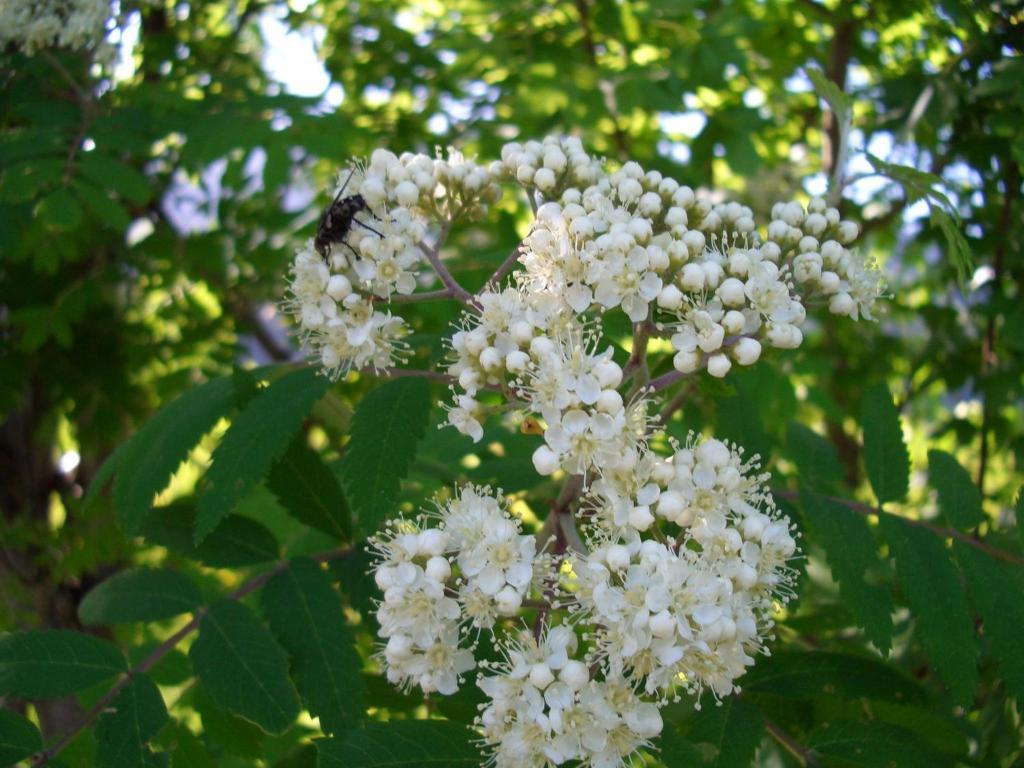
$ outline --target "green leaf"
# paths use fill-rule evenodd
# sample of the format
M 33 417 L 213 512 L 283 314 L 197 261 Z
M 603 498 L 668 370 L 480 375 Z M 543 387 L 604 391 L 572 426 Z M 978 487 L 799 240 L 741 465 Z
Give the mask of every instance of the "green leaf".
M 933 200 L 949 212 L 955 212 L 956 208 L 948 197 L 941 189 L 943 183 L 942 179 L 934 174 L 920 170 L 914 167 L 887 163 L 871 153 L 866 153 L 867 158 L 878 173 L 888 177 L 901 185 L 910 202 L 920 199 L 925 199 L 931 204 Z
M 137 569 L 119 573 L 105 580 L 91 590 L 79 604 L 79 617 L 84 625 L 91 626 L 163 619 L 192 611 L 201 601 L 201 595 L 195 584 L 183 574 L 167 570 Z
M 822 546 L 833 577 L 838 584 L 840 596 L 869 640 L 885 655 L 891 647 L 893 605 L 889 590 L 866 580 L 866 576 L 882 568 L 874 538 L 865 518 L 856 512 L 828 498 L 808 493 L 801 496 L 804 517 L 813 539 Z
M 764 719 L 757 707 L 735 695 L 728 697 L 719 705 L 708 705 L 695 714 L 687 737 L 691 742 L 710 743 L 717 751 L 716 756 L 705 764 L 711 768 L 750 768 L 764 732 Z
M 106 190 L 85 182 L 76 180 L 72 182 L 72 186 L 78 198 L 90 212 L 94 216 L 105 226 L 117 233 L 124 232 L 131 222 L 131 217 L 122 205 L 108 196 Z
M 978 677 L 976 665 L 976 642 L 971 614 L 962 584 L 942 540 L 932 532 L 893 515 L 881 513 L 879 522 L 881 531 L 889 543 L 897 572 L 918 625 L 918 636 L 930 660 L 940 676 L 948 685 L 955 700 L 965 705 L 971 701 Z
M 951 454 L 942 451 L 932 450 L 928 451 L 929 481 L 938 492 L 940 508 L 945 516 L 955 527 L 964 530 L 974 527 L 984 521 L 981 496 L 968 473 Z
M 868 657 L 821 651 L 804 652 L 792 651 L 776 651 L 769 657 L 761 660 L 743 677 L 742 684 L 745 693 L 767 695 L 784 698 L 799 699 L 829 698 L 837 695 L 848 698 L 890 699 L 904 702 L 921 701 L 926 698 L 922 689 L 895 669 Z
M 113 189 L 124 199 L 137 204 L 143 204 L 148 201 L 152 194 L 154 186 L 146 177 L 135 168 L 99 151 L 79 154 L 77 165 L 83 176 L 104 189 Z
M 837 84 L 828 78 L 826 74 L 820 70 L 809 67 L 805 70 L 818 95 L 825 100 L 831 110 L 835 115 L 838 123 L 844 123 L 852 119 L 852 109 L 853 103 L 851 97 L 839 88 Z
M 115 507 L 122 525 L 131 533 L 136 533 L 150 510 L 154 496 L 165 488 L 171 476 L 199 441 L 232 406 L 232 383 L 229 377 L 219 377 L 212 380 L 184 394 L 157 413 L 136 433 L 124 447 L 124 455 L 120 458 L 113 490 Z
M 884 722 L 912 732 L 923 741 L 938 751 L 957 756 L 966 757 L 969 750 L 967 731 L 970 726 L 961 719 L 942 712 L 938 712 L 918 706 L 876 700 L 871 703 L 870 709 L 873 716 Z
M 929 748 L 908 731 L 879 722 L 863 723 L 852 721 L 839 721 L 824 725 L 811 735 L 808 745 L 816 756 L 826 760 L 825 765 L 852 766 L 859 768 L 938 768 L 953 764 L 953 760 Z
M 38 730 L 34 724 L 19 714 L 10 709 L 0 707 L 0 766 L 9 766 L 41 749 L 42 741 Z
M 234 715 L 220 707 L 200 687 L 193 691 L 192 699 L 195 709 L 201 718 L 202 728 L 201 732 L 205 742 L 234 755 L 241 756 L 255 762 L 263 756 L 265 734 L 260 728 L 249 721 Z
M 330 387 L 330 381 L 312 368 L 303 368 L 283 376 L 250 400 L 236 417 L 213 454 L 211 466 L 205 478 L 204 491 L 199 500 L 194 539 L 198 544 L 216 528 L 219 523 L 267 472 L 286 449 L 314 405 Z
M 69 230 L 76 228 L 81 222 L 83 211 L 75 197 L 67 188 L 62 187 L 53 191 L 42 200 L 37 207 L 36 214 L 39 220 L 52 229 Z
M 364 535 L 371 533 L 385 520 L 393 516 L 396 497 L 426 426 L 430 409 L 429 389 L 426 381 L 416 378 L 404 378 L 389 382 L 372 391 L 360 402 L 353 416 L 350 441 L 344 467 L 344 480 L 348 498 L 357 516 L 357 531 Z
M 316 452 L 307 445 L 302 434 L 294 439 L 282 458 L 274 465 L 269 474 L 267 486 L 287 511 L 299 521 L 318 529 L 339 540 L 351 540 L 351 514 L 338 479 Z
M 140 768 L 148 764 L 146 742 L 153 738 L 167 720 L 167 711 L 159 689 L 148 676 L 141 674 L 136 676 L 122 690 L 99 718 L 96 728 L 97 749 L 96 754 L 96 765 L 102 768 Z
M 110 643 L 94 636 L 68 630 L 33 630 L 0 636 L 0 695 L 28 699 L 59 697 L 85 689 L 110 678 L 125 670 L 125 662 L 120 650 Z
M 962 542 L 954 541 L 954 552 L 965 575 L 972 600 L 983 621 L 983 635 L 988 641 L 993 655 L 999 663 L 1001 675 L 1009 692 L 1016 698 L 1019 706 L 1024 708 L 1024 656 L 1021 652 L 1021 632 L 1024 627 L 1024 576 L 1021 569 L 999 561 Z
M 950 259 L 956 270 L 959 282 L 963 285 L 972 273 L 974 268 L 973 254 L 965 237 L 960 223 L 955 214 L 933 205 L 930 211 L 931 223 L 939 229 L 946 241 Z
M 308 558 L 294 558 L 288 568 L 277 575 L 264 588 L 262 594 L 262 608 L 271 628 L 292 657 L 296 684 L 312 716 L 319 717 L 322 730 L 329 735 L 354 727 L 365 715 L 364 691 L 360 671 L 363 663 L 355 649 L 352 635 L 345 622 L 341 600 L 328 575 L 319 564 Z
M 239 515 L 228 515 L 198 547 L 193 544 L 193 533 L 195 526 L 195 508 L 188 505 L 173 505 L 153 509 L 143 526 L 142 533 L 148 541 L 171 549 L 212 567 L 223 568 L 235 568 L 253 565 L 278 559 L 281 546 L 271 531 L 259 522 Z
M 212 604 L 200 623 L 199 634 L 189 654 L 202 686 L 219 705 L 255 723 L 269 733 L 283 733 L 300 713 L 298 696 L 289 678 L 287 657 L 268 630 L 247 607 L 229 599 L 222 599 Z
M 659 737 L 657 744 L 659 751 L 658 756 L 666 768 L 693 768 L 704 764 L 704 756 L 700 749 L 683 736 L 675 727 L 667 726 Z
M 908 492 L 910 464 L 908 451 L 904 441 L 898 413 L 888 388 L 883 382 L 871 387 L 865 392 L 862 403 L 862 423 L 864 443 L 864 463 L 873 489 L 880 505 L 890 501 L 902 501 Z
M 319 768 L 424 768 L 479 768 L 482 757 L 480 751 L 470 740 L 475 736 L 467 727 L 446 721 L 431 720 L 427 721 L 396 720 L 386 723 L 372 723 L 362 730 L 349 731 L 342 736 L 317 741 Z
M 793 421 L 788 425 L 786 435 L 786 448 L 796 465 L 801 482 L 801 487 L 819 490 L 826 490 L 842 478 L 842 468 L 835 447 L 831 441 L 801 423 Z

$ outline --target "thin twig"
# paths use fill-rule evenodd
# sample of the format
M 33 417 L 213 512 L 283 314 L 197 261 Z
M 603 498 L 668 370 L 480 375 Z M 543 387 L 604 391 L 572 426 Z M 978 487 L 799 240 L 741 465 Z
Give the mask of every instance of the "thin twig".
M 820 764 L 812 751 L 798 742 L 784 731 L 779 725 L 762 714 L 764 724 L 767 731 L 778 743 L 804 765 L 808 768 L 817 768 Z
M 124 688 L 139 675 L 144 673 L 154 666 L 186 637 L 198 628 L 207 611 L 207 607 L 200 607 L 195 611 L 191 620 L 165 640 L 144 659 L 119 678 L 85 715 L 82 722 L 59 738 L 54 744 L 33 757 L 31 765 L 35 768 L 45 765 L 71 743 L 75 737 L 101 715 Z M 249 580 L 239 588 L 228 594 L 228 599 L 239 600 L 264 586 L 270 579 L 288 569 L 290 562 L 284 559 L 270 569 Z M 349 546 L 323 552 L 312 556 L 317 562 L 327 562 L 347 556 L 353 551 Z
M 514 268 L 523 252 L 524 244 L 520 243 L 510 254 L 486 281 L 481 289 L 477 293 L 477 295 L 487 289 L 497 285 Z
M 995 558 L 1017 565 L 1024 566 L 1024 559 L 1012 553 L 990 545 L 956 529 L 934 525 L 928 522 L 900 516 L 901 520 L 909 524 L 926 529 L 942 538 L 951 538 L 966 544 Z M 865 516 L 884 514 L 883 510 L 865 503 L 824 494 L 815 493 L 813 495 L 846 507 Z M 778 489 L 772 489 L 773 495 L 795 501 L 800 499 L 800 493 L 793 491 Z
M 454 298 L 470 308 L 478 308 L 474 298 L 451 274 L 439 257 L 437 246 L 431 248 L 420 242 L 420 249 L 425 255 L 436 273 Z
M 452 383 L 456 380 L 447 374 L 438 371 L 418 369 L 385 368 L 376 370 L 370 368 L 358 370 L 361 374 L 383 378 L 424 378 L 439 381 L 445 383 Z
M 406 294 L 392 294 L 388 300 L 381 299 L 382 302 L 386 301 L 391 304 L 406 304 L 430 301 L 434 300 L 454 298 L 454 293 L 448 288 L 431 291 Z

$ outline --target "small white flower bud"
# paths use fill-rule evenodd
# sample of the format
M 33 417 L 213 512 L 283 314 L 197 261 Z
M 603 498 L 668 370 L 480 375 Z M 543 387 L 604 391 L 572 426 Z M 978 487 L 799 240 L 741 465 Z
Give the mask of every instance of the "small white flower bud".
M 588 667 L 582 662 L 575 659 L 570 659 L 560 671 L 558 675 L 559 680 L 566 684 L 571 690 L 576 691 L 581 690 L 589 681 L 590 677 Z
M 852 297 L 846 292 L 841 292 L 832 296 L 829 302 L 829 311 L 833 314 L 844 316 L 848 316 L 852 315 L 856 308 L 856 303 Z
M 646 531 L 653 524 L 655 519 L 651 512 L 649 507 L 645 505 L 639 505 L 632 508 L 628 516 L 630 525 L 640 531 Z
M 519 350 L 515 350 L 507 355 L 505 359 L 505 366 L 507 370 L 513 373 L 521 373 L 526 370 L 530 360 L 529 355 Z
M 823 271 L 819 280 L 819 284 L 823 292 L 830 294 L 836 292 L 839 288 L 841 281 L 839 275 L 832 271 Z
M 749 337 L 744 337 L 737 342 L 733 349 L 734 358 L 738 364 L 745 366 L 752 365 L 759 359 L 762 350 L 761 345 L 757 340 Z
M 514 615 L 518 612 L 522 604 L 522 595 L 510 585 L 507 585 L 499 590 L 494 597 L 495 605 L 500 613 L 507 616 Z
M 681 272 L 680 280 L 684 289 L 693 292 L 698 292 L 704 288 L 706 276 L 704 271 L 699 264 L 693 262 L 685 264 Z
M 554 171 L 548 168 L 541 168 L 536 171 L 533 178 L 533 182 L 541 191 L 548 191 L 554 188 L 556 183 L 556 177 Z
M 530 671 L 529 677 L 530 683 L 540 690 L 543 690 L 555 680 L 554 674 L 546 663 L 541 662 L 533 665 Z
M 497 348 L 488 346 L 480 354 L 480 365 L 486 371 L 491 372 L 500 368 L 503 362 L 503 359 Z
M 678 309 L 682 305 L 683 295 L 679 288 L 672 284 L 668 284 L 662 289 L 657 298 L 657 305 L 663 309 L 672 310 Z
M 620 366 L 610 359 L 605 359 L 594 366 L 593 373 L 601 387 L 604 389 L 613 389 L 617 387 L 621 384 L 623 373 Z
M 745 288 L 743 282 L 736 278 L 731 277 L 724 280 L 718 288 L 716 292 L 718 296 L 726 306 L 735 307 L 741 306 L 746 303 Z
M 726 334 L 733 335 L 740 334 L 744 329 L 746 325 L 746 318 L 741 311 L 730 310 L 722 317 L 721 324 Z
M 708 360 L 707 367 L 708 373 L 712 376 L 718 378 L 723 378 L 729 371 L 732 365 L 729 359 L 726 355 L 720 353 L 711 356 Z
M 651 632 L 655 637 L 664 638 L 670 637 L 675 633 L 677 622 L 671 613 L 666 609 L 652 615 L 649 621 L 649 625 Z
M 682 373 L 691 373 L 697 370 L 701 364 L 701 355 L 695 351 L 679 351 L 673 358 L 673 365 L 675 369 Z
M 621 396 L 615 389 L 605 389 L 600 394 L 595 404 L 598 411 L 610 414 L 615 414 L 623 409 L 623 401 Z
M 538 473 L 543 476 L 551 475 L 559 469 L 560 465 L 558 457 L 547 445 L 542 445 L 536 449 L 532 456 L 532 460 L 535 468 Z
M 438 555 L 430 558 L 427 563 L 425 568 L 425 572 L 428 578 L 440 583 L 446 582 L 451 575 L 451 566 L 447 558 Z
M 614 544 L 607 548 L 605 559 L 609 567 L 614 571 L 619 571 L 623 570 L 629 566 L 631 558 L 629 551 L 625 546 L 618 544 Z
M 681 494 L 676 491 L 668 490 L 661 493 L 656 508 L 658 514 L 671 521 L 675 520 L 685 508 L 685 502 Z
M 843 244 L 850 244 L 856 239 L 859 233 L 859 227 L 855 222 L 849 221 L 843 221 L 839 223 L 838 238 Z

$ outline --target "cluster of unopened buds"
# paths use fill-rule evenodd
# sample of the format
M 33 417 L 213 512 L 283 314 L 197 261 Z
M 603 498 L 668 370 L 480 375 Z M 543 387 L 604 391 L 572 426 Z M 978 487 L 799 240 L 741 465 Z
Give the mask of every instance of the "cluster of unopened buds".
M 453 152 L 438 158 L 377 150 L 366 165 L 346 171 L 352 191 L 366 202 L 366 227 L 354 222 L 326 259 L 310 245 L 296 256 L 289 306 L 314 353 L 332 377 L 354 370 L 385 372 L 405 359 L 401 339 L 408 327 L 390 308 L 413 300 L 451 298 L 465 305 L 449 347 L 447 424 L 478 442 L 489 416 L 529 420 L 539 437 L 532 461 L 539 475 L 566 479 L 543 529 L 526 534 L 500 491 L 468 485 L 413 519 L 397 517 L 375 539 L 382 665 L 392 683 L 452 695 L 473 673 L 488 699 L 476 722 L 496 766 L 623 765 L 662 731 L 660 707 L 685 693 L 727 697 L 770 638 L 774 614 L 790 598 L 796 547 L 789 520 L 775 508 L 756 457 L 745 457 L 739 446 L 691 434 L 684 444 L 664 437 L 654 401 L 685 377 L 704 371 L 718 378 L 757 361 L 765 347 L 791 349 L 801 345 L 807 307 L 819 303 L 836 315 L 870 318 L 883 289 L 878 271 L 852 246 L 858 228 L 820 200 L 776 204 L 765 232 L 758 231 L 751 209 L 734 203 L 713 205 L 690 188 L 631 162 L 611 172 L 574 138 L 550 137 L 541 142 L 507 144 L 499 161 L 483 167 Z M 501 194 L 501 182 L 521 186 L 536 216 L 521 244 L 481 290 L 471 294 L 454 280 L 440 257 L 443 239 L 456 219 L 482 217 Z M 608 313 L 623 312 L 633 332 L 628 357 L 602 335 Z

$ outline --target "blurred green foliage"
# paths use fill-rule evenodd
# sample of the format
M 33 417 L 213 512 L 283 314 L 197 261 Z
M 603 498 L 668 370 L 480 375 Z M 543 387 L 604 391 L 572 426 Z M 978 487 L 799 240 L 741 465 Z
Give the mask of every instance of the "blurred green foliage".
M 192 519 L 212 503 L 195 486 L 230 418 L 270 396 L 283 370 L 246 366 L 295 361 L 298 352 L 273 319 L 293 249 L 312 232 L 340 166 L 379 147 L 425 151 L 447 143 L 489 159 L 508 141 L 565 131 L 612 160 L 631 159 L 695 187 L 715 188 L 764 215 L 774 202 L 824 192 L 829 178 L 844 179 L 843 216 L 863 222 L 865 245 L 885 268 L 892 294 L 879 324 L 816 322 L 801 349 L 719 381 L 701 380 L 669 432 L 703 429 L 727 436 L 768 458 L 775 487 L 811 511 L 791 510 L 807 534 L 800 598 L 779 621 L 777 655 L 753 668 L 742 697 L 722 708 L 670 710 L 662 760 L 666 765 L 864 765 L 1016 765 L 1022 758 L 1023 675 L 1014 654 L 1024 575 L 1014 511 L 1024 458 L 1021 166 L 1024 162 L 1024 15 L 1010 3 L 747 0 L 401 1 L 197 2 L 121 2 L 125 26 L 139 31 L 114 73 L 97 70 L 87 54 L 49 49 L 28 57 L 10 45 L 0 59 L 0 630 L 80 629 L 78 604 L 95 583 L 129 567 L 162 567 L 185 573 L 213 603 L 274 557 L 319 553 L 346 538 L 353 522 L 314 510 L 318 523 L 289 515 L 288 467 L 312 466 L 325 494 L 340 494 L 352 410 L 375 382 L 354 379 L 319 401 L 296 444 L 290 431 L 250 468 L 235 510 L 202 542 L 192 542 Z M 177 765 L 314 765 L 313 722 L 286 714 L 266 735 L 193 680 L 189 657 L 168 655 L 120 695 L 145 702 L 152 745 L 120 745 L 113 717 L 72 741 L 60 758 L 65 765 L 109 764 L 112 751 L 149 766 L 161 752 Z M 558 489 L 538 482 L 529 460 L 535 439 L 492 423 L 473 453 L 453 430 L 437 431 L 434 412 L 397 498 L 412 507 L 455 480 L 486 481 L 522 494 L 521 513 L 541 516 Z M 450 238 L 457 276 L 475 289 L 524 235 L 525 206 L 507 197 L 485 229 L 466 225 Z M 331 87 L 324 95 L 296 96 L 267 73 L 268 37 L 313 38 Z M 8 705 L 31 718 L 51 745 L 110 685 L 69 698 Z M 334 563 L 362 656 L 371 652 L 365 560 Z M 435 365 L 456 306 L 430 303 L 410 313 L 416 359 Z M 836 164 L 841 125 L 811 85 L 811 69 L 851 100 L 850 152 Z M 183 625 L 172 621 L 95 630 L 121 647 L 151 648 Z M 397 718 L 421 711 L 422 700 L 397 695 L 365 673 L 366 701 Z M 38 749 L 35 727 L 5 708 L 3 756 Z M 833 499 L 895 500 L 889 509 L 957 533 L 942 537 L 876 509 L 866 518 Z M 335 741 L 328 751 L 343 766 L 347 748 L 379 739 L 371 728 Z M 452 720 L 467 721 L 475 712 L 472 692 L 438 706 Z M 224 602 L 209 617 L 261 626 L 249 611 Z M 292 689 L 271 636 L 260 634 L 282 690 Z M 116 450 L 162 406 L 191 391 L 145 427 L 122 453 Z M 963 539 L 980 540 L 1006 557 L 986 557 Z M 192 645 L 192 663 L 210 662 L 211 649 Z M 899 465 L 907 441 L 910 481 Z M 212 510 L 211 527 L 231 508 Z M 152 699 L 158 684 L 168 711 Z

